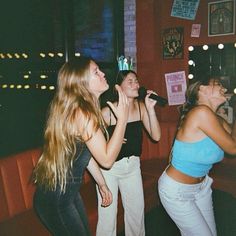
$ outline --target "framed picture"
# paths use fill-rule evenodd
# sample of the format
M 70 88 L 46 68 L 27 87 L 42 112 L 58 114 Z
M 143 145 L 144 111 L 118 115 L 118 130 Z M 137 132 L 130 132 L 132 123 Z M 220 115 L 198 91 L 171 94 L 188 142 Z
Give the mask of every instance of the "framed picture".
M 234 123 L 233 122 L 234 110 L 233 106 L 231 106 L 230 102 L 229 102 L 232 96 L 232 94 L 226 94 L 227 101 L 221 106 L 218 108 L 217 113 L 220 116 L 224 119 L 230 124 Z
M 183 31 L 184 33 L 183 27 L 175 27 L 177 28 L 172 28 L 164 29 L 162 34 L 163 50 L 163 59 L 179 59 L 183 58 Z
M 217 36 L 233 34 L 235 33 L 235 1 L 233 0 L 223 0 L 225 1 L 212 2 L 208 3 L 208 36 Z

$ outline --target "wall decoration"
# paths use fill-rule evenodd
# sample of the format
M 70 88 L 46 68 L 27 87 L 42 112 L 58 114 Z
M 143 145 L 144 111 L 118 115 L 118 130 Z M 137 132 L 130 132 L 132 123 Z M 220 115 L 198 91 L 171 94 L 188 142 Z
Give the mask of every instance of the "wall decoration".
M 186 0 L 174 0 L 171 13 L 171 16 L 175 17 L 182 18 L 190 20 L 194 20 L 196 15 L 197 10 L 199 5 L 200 0 L 190 0 L 192 1 Z
M 164 28 L 162 37 L 163 43 L 163 59 L 176 59 L 183 58 L 183 27 L 177 27 L 175 28 L 171 28 L 165 29 Z
M 199 37 L 200 36 L 201 24 L 192 24 L 191 35 L 191 37 Z
M 169 73 L 165 74 L 165 79 L 167 91 L 168 99 L 168 104 L 171 105 L 179 105 L 184 103 L 185 101 L 186 84 L 186 80 L 185 71 L 181 71 L 177 72 Z
M 218 36 L 225 35 L 234 34 L 235 30 L 235 1 L 233 0 L 226 0 L 228 1 L 223 0 L 225 1 L 212 2 L 208 3 L 208 36 Z
M 232 96 L 232 94 L 226 94 L 227 101 L 221 106 L 218 108 L 217 113 L 220 116 L 224 119 L 230 124 L 234 123 L 233 122 L 233 117 L 234 111 L 232 110 L 234 110 L 232 106 L 230 106 L 229 102 Z

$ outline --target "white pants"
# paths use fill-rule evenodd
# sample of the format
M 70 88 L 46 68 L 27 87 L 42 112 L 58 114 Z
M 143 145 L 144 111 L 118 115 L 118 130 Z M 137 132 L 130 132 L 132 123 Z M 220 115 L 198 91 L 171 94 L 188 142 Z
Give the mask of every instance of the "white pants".
M 180 230 L 182 236 L 217 236 L 213 209 L 212 198 L 212 192 L 211 185 L 213 181 L 208 175 L 202 182 L 198 184 L 186 184 L 180 183 L 176 181 L 172 178 L 168 176 L 165 171 L 159 179 L 158 184 L 158 189 L 160 198 L 163 205 L 169 215 L 176 224 Z
M 145 236 L 144 217 L 144 200 L 142 180 L 140 166 L 140 158 L 136 156 L 132 156 L 128 158 L 124 158 L 119 161 L 115 162 L 113 166 L 110 170 L 102 170 L 105 179 L 108 186 L 111 191 L 113 196 L 113 200 L 112 204 L 108 207 L 101 207 L 101 198 L 97 188 L 98 202 L 98 220 L 96 236 L 116 236 L 117 213 L 118 195 L 118 188 L 120 191 L 124 210 L 125 232 L 126 236 Z

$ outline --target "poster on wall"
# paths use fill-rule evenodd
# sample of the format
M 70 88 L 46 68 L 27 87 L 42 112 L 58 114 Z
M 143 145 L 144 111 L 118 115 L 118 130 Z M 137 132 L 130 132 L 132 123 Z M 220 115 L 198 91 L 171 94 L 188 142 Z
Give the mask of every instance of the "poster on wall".
M 170 105 L 180 105 L 184 103 L 185 103 L 186 99 L 185 100 L 186 84 L 186 80 L 185 71 L 178 71 L 180 72 L 166 73 L 165 75 L 166 89 L 167 87 L 168 103 Z
M 200 0 L 174 0 L 172 7 L 171 16 L 175 17 L 182 18 L 190 20 L 194 20 L 196 16 L 196 14 L 199 4 Z
M 183 27 L 174 27 L 176 28 L 172 28 L 164 29 L 162 33 L 163 51 L 163 59 L 182 59 L 183 57 L 183 41 L 184 37 L 183 30 L 184 32 Z
M 191 37 L 200 37 L 201 24 L 192 24 L 191 35 Z
M 212 2 L 208 3 L 208 36 L 218 36 L 225 35 L 234 34 L 235 30 L 235 1 L 233 0 L 229 0 L 227 1 L 222 1 Z

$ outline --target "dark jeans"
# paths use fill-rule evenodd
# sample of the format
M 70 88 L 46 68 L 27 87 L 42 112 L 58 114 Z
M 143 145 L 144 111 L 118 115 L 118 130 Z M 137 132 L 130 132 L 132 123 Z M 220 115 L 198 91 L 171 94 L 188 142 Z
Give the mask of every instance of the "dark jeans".
M 54 236 L 90 236 L 89 226 L 87 217 L 83 201 L 79 192 L 78 184 L 74 183 L 67 186 L 67 191 L 63 194 L 58 191 L 52 192 L 46 192 L 38 187 L 34 196 L 34 209 L 36 210 L 37 214 L 42 222 L 47 228 Z

